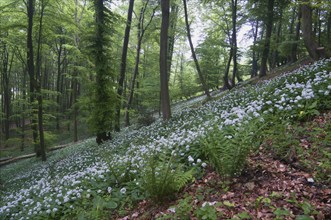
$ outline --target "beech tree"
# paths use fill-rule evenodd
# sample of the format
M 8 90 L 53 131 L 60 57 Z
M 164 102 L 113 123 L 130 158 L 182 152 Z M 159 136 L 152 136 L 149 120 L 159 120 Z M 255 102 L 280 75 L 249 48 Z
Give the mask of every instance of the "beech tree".
M 168 78 L 168 72 L 167 68 L 168 68 L 167 62 L 168 48 L 168 32 L 169 24 L 170 4 L 170 0 L 162 0 L 161 2 L 162 18 L 161 28 L 160 39 L 160 81 L 161 89 L 160 87 L 161 99 L 161 107 L 163 120 L 169 120 L 171 117 L 170 99 L 169 95 Z
M 45 2 L 41 1 L 41 7 L 39 25 L 38 41 L 37 54 L 37 68 L 35 68 L 34 55 L 34 46 L 32 38 L 33 25 L 33 21 L 35 8 L 35 0 L 28 0 L 27 5 L 28 24 L 27 39 L 27 49 L 28 47 L 27 56 L 27 61 L 28 71 L 30 78 L 30 102 L 33 108 L 35 98 L 38 102 L 38 109 L 37 107 L 38 117 L 38 122 L 33 116 L 32 125 L 34 142 L 36 155 L 41 157 L 43 161 L 46 161 L 46 154 L 44 138 L 43 123 L 43 113 L 42 102 L 41 85 L 40 64 L 41 66 L 40 59 L 41 59 L 40 55 L 41 51 L 40 52 L 42 33 L 42 24 L 43 20 L 42 20 L 45 7 L 44 3 Z M 39 145 L 37 141 L 38 132 L 39 127 Z

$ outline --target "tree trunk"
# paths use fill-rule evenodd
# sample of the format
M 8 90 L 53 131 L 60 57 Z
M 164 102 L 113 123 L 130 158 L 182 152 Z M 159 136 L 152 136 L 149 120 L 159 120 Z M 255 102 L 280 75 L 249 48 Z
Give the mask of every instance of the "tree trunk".
M 255 26 L 253 30 L 253 47 L 252 54 L 253 52 L 252 57 L 252 67 L 251 78 L 255 77 L 256 75 L 257 77 L 258 67 L 258 57 L 257 57 L 258 55 L 256 50 L 255 47 L 257 43 L 258 30 L 259 26 L 259 22 L 260 21 L 256 20 Z
M 233 0 L 231 1 L 232 17 L 232 42 L 231 49 L 233 52 L 233 65 L 232 78 L 231 83 L 233 88 L 235 85 L 235 79 L 238 73 L 237 72 L 237 34 L 236 26 L 237 22 L 237 0 Z
M 267 62 L 269 54 L 270 48 L 270 43 L 272 31 L 273 21 L 274 12 L 273 11 L 274 4 L 274 0 L 268 0 L 267 12 L 266 29 L 266 34 L 265 38 L 264 47 L 262 55 L 261 65 L 260 72 L 260 77 L 266 76 L 267 68 Z
M 105 53 L 105 46 L 106 42 L 105 35 L 105 10 L 103 0 L 94 0 L 95 16 L 95 42 L 94 51 L 96 74 L 96 83 L 95 104 L 93 112 L 94 118 L 93 124 L 96 132 L 96 141 L 98 145 L 106 141 L 111 139 L 111 134 L 107 131 L 111 130 L 113 108 L 112 104 L 116 104 L 115 100 L 111 95 L 109 90 L 110 82 L 110 78 L 108 68 L 109 64 Z
M 309 0 L 305 0 L 301 1 L 303 2 L 301 6 L 302 16 L 302 30 L 304 43 L 310 56 L 313 60 L 318 60 L 318 59 L 326 57 L 325 51 L 321 50 L 322 51 L 318 52 L 318 45 L 315 39 L 312 28 L 312 9 Z
M 77 70 L 75 69 L 73 74 L 72 85 L 72 90 L 73 114 L 73 141 L 76 142 L 78 141 L 78 119 L 77 121 L 78 113 L 78 104 L 77 106 L 78 89 Z
M 10 134 L 10 123 L 11 107 L 10 109 L 11 103 L 11 90 L 9 81 L 10 77 L 10 74 L 8 70 L 9 62 L 9 54 L 7 46 L 5 42 L 3 42 L 2 55 L 2 75 L 3 81 L 2 79 L 3 87 L 3 98 L 4 104 L 3 102 L 5 116 L 4 125 L 5 141 L 9 140 Z M 7 146 L 6 142 L 4 146 Z
M 294 36 L 293 41 L 296 41 L 292 44 L 291 52 L 290 56 L 289 61 L 292 62 L 292 63 L 297 61 L 298 57 L 297 58 L 298 50 L 298 41 L 300 40 L 300 36 L 301 16 L 301 10 L 299 9 L 297 13 L 293 15 L 293 27 L 291 27 L 291 31 L 294 26 L 295 22 L 296 23 L 295 28 L 295 32 L 294 34 L 292 30 L 291 32 L 291 36 L 293 34 Z M 294 21 L 297 20 L 296 22 Z
M 163 120 L 169 120 L 171 117 L 170 99 L 169 95 L 168 80 L 167 59 L 168 51 L 168 35 L 170 7 L 170 0 L 162 0 L 161 2 L 162 16 L 161 31 L 160 36 L 160 70 L 161 100 L 161 105 Z
M 330 10 L 328 14 L 327 25 L 327 39 L 331 39 L 331 12 Z
M 180 60 L 180 71 L 179 80 L 179 84 L 180 90 L 182 94 L 185 94 L 184 87 L 184 82 L 183 84 L 184 80 L 184 55 L 185 54 L 181 53 Z
M 41 11 L 39 23 L 38 43 L 37 50 L 37 59 L 36 80 L 36 90 L 38 105 L 38 119 L 39 139 L 39 148 L 40 154 L 42 161 L 46 161 L 46 153 L 44 137 L 43 120 L 43 100 L 42 89 L 41 64 L 41 56 L 42 32 L 42 28 L 45 5 L 43 0 L 41 2 Z
M 28 24 L 27 35 L 27 65 L 30 81 L 30 103 L 32 107 L 34 110 L 35 92 L 36 83 L 35 74 L 34 59 L 33 44 L 32 35 L 34 11 L 34 0 L 28 0 L 27 5 Z M 35 151 L 37 156 L 40 156 L 40 152 L 39 152 L 37 143 L 38 133 L 37 128 L 38 130 L 37 121 L 35 117 L 33 112 L 32 114 L 31 127 L 33 132 L 33 136 L 34 148 Z
M 279 9 L 281 10 L 280 12 L 277 30 L 275 44 L 276 42 L 276 47 L 272 54 L 272 68 L 274 68 L 280 65 L 279 54 L 278 47 L 281 40 L 282 21 L 283 13 L 283 9 Z
M 169 33 L 168 52 L 168 81 L 170 78 L 171 69 L 173 53 L 175 41 L 175 36 L 177 24 L 179 8 L 176 2 L 171 2 L 171 11 L 170 20 Z
M 26 70 L 24 67 L 24 74 L 22 86 L 23 90 L 22 89 L 23 100 L 21 116 L 22 120 L 21 133 L 21 148 L 20 146 L 21 151 L 24 151 L 25 145 L 25 123 L 26 119 L 25 115 L 26 105 L 25 107 L 26 93 Z
M 61 39 L 57 48 L 57 77 L 56 86 L 56 90 L 58 93 L 56 97 L 57 102 L 58 106 L 58 110 L 56 118 L 56 128 L 59 132 L 60 128 L 60 120 L 61 102 L 61 90 L 60 92 L 61 80 L 62 75 L 61 66 L 61 62 L 62 48 L 63 50 Z
M 204 91 L 207 96 L 207 97 L 211 97 L 209 91 L 209 90 L 205 82 L 205 80 L 202 74 L 194 49 L 191 37 L 190 29 L 188 19 L 187 5 L 186 0 L 183 0 L 184 7 L 185 19 L 186 27 L 187 31 L 187 35 L 191 51 L 194 62 L 196 67 L 201 84 Z
M 229 82 L 229 72 L 232 58 L 233 54 L 233 50 L 231 48 L 227 64 L 225 71 L 223 80 L 224 82 L 224 87 L 229 90 L 233 87 L 232 86 Z
M 121 64 L 120 71 L 120 75 L 118 83 L 117 94 L 117 95 L 119 99 L 120 100 L 116 110 L 115 127 L 115 131 L 120 131 L 120 112 L 122 104 L 122 101 L 124 82 L 126 69 L 127 53 L 130 35 L 131 26 L 132 20 L 133 8 L 134 4 L 134 0 L 130 0 L 129 5 L 127 17 L 127 21 L 126 26 L 124 38 L 122 50 Z

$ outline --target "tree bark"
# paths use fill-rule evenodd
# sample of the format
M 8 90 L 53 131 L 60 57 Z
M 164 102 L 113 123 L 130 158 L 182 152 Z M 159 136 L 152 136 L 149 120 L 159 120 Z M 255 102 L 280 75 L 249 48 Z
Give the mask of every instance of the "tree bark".
M 328 14 L 327 25 L 327 39 L 331 39 L 331 12 L 330 10 Z
M 57 56 L 57 75 L 56 86 L 56 90 L 58 93 L 56 97 L 57 102 L 58 106 L 58 110 L 56 118 L 56 128 L 59 132 L 60 128 L 60 120 L 61 102 L 61 82 L 62 74 L 61 67 L 62 61 L 61 63 L 61 58 L 63 47 L 63 43 L 62 37 L 57 45 L 57 43 L 56 42 Z
M 9 81 L 10 77 L 10 74 L 8 70 L 9 62 L 9 54 L 7 46 L 5 42 L 3 42 L 2 55 L 2 75 L 3 81 L 2 79 L 3 86 L 2 84 L 3 90 L 3 101 L 5 117 L 4 124 L 5 141 L 9 140 L 10 134 L 10 123 L 11 107 L 10 109 L 11 103 L 11 90 Z M 4 146 L 7 146 L 6 142 Z
M 259 26 L 259 22 L 257 19 L 255 25 L 253 28 L 253 42 L 252 59 L 252 67 L 251 78 L 257 76 L 258 68 L 258 53 L 255 48 L 255 47 L 257 43 L 257 39 Z
M 173 53 L 175 42 L 175 36 L 177 24 L 179 8 L 176 2 L 171 2 L 171 13 L 170 18 L 169 33 L 168 52 L 168 79 L 169 81 L 170 77 L 172 62 Z
M 25 145 L 25 129 L 26 113 L 25 114 L 26 107 L 25 103 L 26 97 L 26 78 L 27 72 L 26 74 L 26 69 L 24 66 L 23 70 L 24 68 L 23 74 L 24 72 L 22 87 L 23 88 L 22 91 L 23 100 L 21 116 L 22 120 L 21 133 L 21 143 L 20 150 L 23 151 L 24 151 Z
M 274 51 L 273 49 L 272 56 L 272 63 L 271 68 L 274 68 L 280 65 L 279 54 L 278 47 L 281 40 L 282 23 L 283 11 L 282 7 L 280 10 L 281 10 L 279 16 L 280 16 L 279 19 L 277 28 L 276 32 L 276 41 L 275 39 L 276 47 Z
M 197 59 L 195 51 L 193 45 L 191 37 L 190 29 L 188 19 L 187 5 L 186 0 L 183 0 L 184 7 L 185 19 L 186 27 L 187 31 L 187 35 L 191 51 L 194 62 L 196 67 L 201 84 L 204 91 L 207 97 L 211 97 L 209 91 L 209 90 L 205 82 L 205 80 L 203 76 Z
M 160 78 L 161 92 L 160 90 L 161 96 L 161 104 L 162 114 L 163 120 L 169 120 L 171 117 L 170 99 L 169 95 L 168 80 L 167 59 L 168 51 L 168 35 L 170 7 L 170 0 L 162 0 L 161 2 L 162 16 L 161 30 L 160 37 Z
M 76 142 L 78 141 L 78 118 L 77 120 L 78 114 L 78 107 L 77 103 L 78 91 L 79 86 L 78 85 L 78 79 L 77 81 L 78 74 L 76 69 L 75 69 L 73 74 L 72 85 L 72 89 L 73 113 L 73 141 Z
M 35 94 L 36 81 L 35 76 L 34 55 L 33 42 L 32 38 L 34 10 L 34 0 L 28 0 L 27 5 L 28 24 L 27 33 L 27 67 L 29 75 L 30 81 L 30 103 L 32 107 L 33 110 L 34 108 Z M 32 120 L 31 126 L 33 133 L 33 135 L 34 149 L 38 157 L 39 156 L 40 156 L 37 143 L 38 133 L 37 128 L 38 130 L 37 121 L 35 117 L 33 112 L 32 114 Z
M 302 3 L 301 7 L 302 17 L 302 30 L 304 43 L 306 47 L 310 57 L 314 60 L 318 60 L 318 59 L 326 57 L 325 51 L 322 51 L 318 52 L 318 45 L 315 39 L 315 37 L 312 28 L 312 9 L 309 0 L 303 0 Z
M 274 5 L 274 0 L 268 0 L 267 11 L 266 30 L 266 34 L 265 38 L 264 47 L 262 55 L 261 65 L 260 72 L 260 77 L 266 76 L 267 68 L 267 62 L 269 54 L 270 48 L 270 43 L 272 31 L 273 21 L 274 13 L 273 9 Z
M 231 83 L 232 81 L 232 87 L 236 86 L 235 85 L 235 78 L 236 78 L 238 73 L 236 72 L 238 71 L 237 64 L 238 64 L 237 61 L 237 0 L 233 0 L 231 1 L 232 17 L 232 41 L 231 50 L 233 50 L 233 63 L 232 78 Z
M 124 38 L 122 50 L 121 64 L 120 71 L 120 75 L 118 83 L 117 94 L 119 101 L 116 111 L 115 126 L 115 131 L 120 131 L 120 112 L 122 104 L 123 91 L 126 68 L 127 54 L 127 53 L 130 35 L 131 26 L 132 20 L 133 8 L 134 4 L 134 0 L 130 0 L 129 5 L 127 17 L 127 21 L 126 25 Z
M 294 36 L 293 41 L 296 41 L 292 44 L 291 52 L 289 60 L 289 62 L 296 62 L 298 58 L 298 42 L 300 39 L 300 35 L 301 17 L 301 10 L 299 9 L 297 13 L 293 15 L 293 28 L 295 23 L 295 32 L 291 31 L 291 35 L 293 34 Z M 296 19 L 296 23 L 295 21 Z
M 224 87 L 229 90 L 233 87 L 232 86 L 229 82 L 229 73 L 231 62 L 233 55 L 233 51 L 231 48 L 227 64 L 224 75 L 223 79 L 224 83 Z
M 39 148 L 40 154 L 42 161 L 46 161 L 46 152 L 44 136 L 43 119 L 43 97 L 41 89 L 42 85 L 41 68 L 41 58 L 42 30 L 43 20 L 45 5 L 43 0 L 41 2 L 41 8 L 39 24 L 38 42 L 37 51 L 37 59 L 36 80 L 36 90 L 38 105 L 38 119 L 39 139 Z M 37 155 L 38 157 L 38 152 Z

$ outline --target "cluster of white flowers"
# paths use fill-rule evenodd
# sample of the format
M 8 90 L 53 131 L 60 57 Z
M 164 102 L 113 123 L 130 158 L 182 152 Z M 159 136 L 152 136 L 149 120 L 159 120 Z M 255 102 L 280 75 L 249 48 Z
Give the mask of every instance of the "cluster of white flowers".
M 194 143 L 199 139 L 205 136 L 215 125 L 221 129 L 226 126 L 240 126 L 254 118 L 259 118 L 263 119 L 263 115 L 281 111 L 290 111 L 301 108 L 305 102 L 318 97 L 327 97 L 331 91 L 331 73 L 320 68 L 328 64 L 331 60 L 322 60 L 310 66 L 302 68 L 273 80 L 266 81 L 256 86 L 248 86 L 229 92 L 216 101 L 212 101 L 198 108 L 191 109 L 183 106 L 190 106 L 195 102 L 200 102 L 202 98 L 192 100 L 187 104 L 180 107 L 166 126 L 159 120 L 150 126 L 139 130 L 125 129 L 120 133 L 116 134 L 113 141 L 96 148 L 92 139 L 72 147 L 55 152 L 49 158 L 48 163 L 36 163 L 21 172 L 16 173 L 9 166 L 3 171 L 11 175 L 5 184 L 11 187 L 1 195 L 0 208 L 0 219 L 27 219 L 36 216 L 45 216 L 63 209 L 63 204 L 71 203 L 83 197 L 88 199 L 95 193 L 112 193 L 116 186 L 110 186 L 91 190 L 86 183 L 105 181 L 112 167 L 112 172 L 118 172 L 124 174 L 128 171 L 138 177 L 141 172 L 146 166 L 146 160 L 149 156 L 167 151 L 175 156 L 181 156 L 193 166 L 198 165 L 206 168 L 207 163 L 198 158 L 193 158 L 190 152 Z M 103 156 L 106 152 L 113 152 L 108 160 Z M 126 194 L 127 188 L 121 188 L 119 193 Z M 232 135 L 226 137 L 232 139 Z

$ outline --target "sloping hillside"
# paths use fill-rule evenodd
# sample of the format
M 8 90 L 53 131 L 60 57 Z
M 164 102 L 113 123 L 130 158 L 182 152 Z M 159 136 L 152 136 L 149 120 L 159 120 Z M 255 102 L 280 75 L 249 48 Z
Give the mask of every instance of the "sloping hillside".
M 149 126 L 135 130 L 129 128 L 115 135 L 112 141 L 99 146 L 91 139 L 50 154 L 48 161 L 44 163 L 32 158 L 1 168 L 0 219 L 111 219 L 117 217 L 127 219 L 147 219 L 159 217 L 161 219 L 222 219 L 238 217 L 237 219 L 275 218 L 296 219 L 326 219 L 330 217 L 330 161 L 330 147 L 331 71 L 331 60 L 322 60 L 276 78 L 238 88 L 214 100 L 194 108 L 184 107 L 178 110 L 167 124 L 159 120 Z M 134 210 L 146 210 L 147 216 L 142 213 Z

